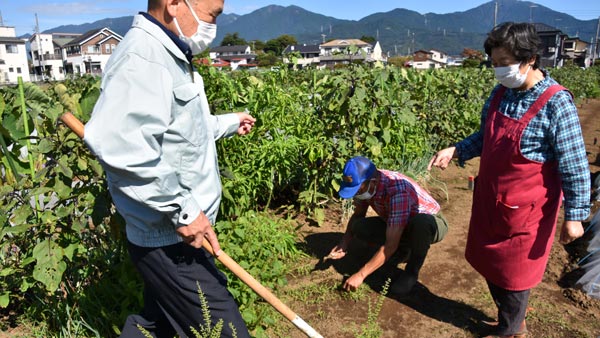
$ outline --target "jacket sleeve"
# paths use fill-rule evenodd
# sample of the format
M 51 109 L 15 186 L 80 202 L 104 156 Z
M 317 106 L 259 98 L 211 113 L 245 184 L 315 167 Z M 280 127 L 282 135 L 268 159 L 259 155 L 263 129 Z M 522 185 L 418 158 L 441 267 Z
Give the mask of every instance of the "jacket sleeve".
M 138 202 L 167 215 L 177 227 L 188 224 L 198 216 L 201 210 L 188 189 L 180 184 L 175 168 L 171 167 L 163 158 L 161 143 L 171 120 L 171 106 L 173 99 L 172 77 L 162 65 L 146 60 L 137 55 L 130 53 L 121 58 L 104 77 L 101 94 L 89 122 L 85 126 L 85 142 L 101 161 L 114 188 Z
M 232 136 L 236 134 L 239 127 L 240 123 L 239 117 L 234 113 L 228 113 L 230 114 L 216 115 L 210 115 L 208 119 L 212 126 L 214 133 L 215 141 L 224 137 L 228 137 Z

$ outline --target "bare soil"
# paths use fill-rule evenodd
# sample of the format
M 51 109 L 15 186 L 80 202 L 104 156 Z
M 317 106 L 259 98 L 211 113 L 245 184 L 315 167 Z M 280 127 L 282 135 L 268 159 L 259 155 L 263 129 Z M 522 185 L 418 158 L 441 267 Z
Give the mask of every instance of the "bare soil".
M 283 299 L 293 310 L 324 337 L 365 337 L 375 331 L 364 326 L 375 323 L 382 331 L 381 337 L 478 337 L 485 326 L 482 321 L 496 321 L 496 310 L 484 280 L 464 259 L 464 254 L 473 192 L 468 189 L 468 177 L 477 175 L 479 160 L 471 160 L 464 169 L 453 165 L 444 171 L 434 169 L 427 187 L 442 205 L 442 211 L 450 226 L 449 232 L 443 241 L 432 246 L 416 287 L 408 297 L 399 298 L 391 296 L 381 297 L 380 292 L 390 270 L 380 269 L 367 279 L 356 296 L 338 289 L 345 277 L 349 276 L 371 257 L 373 249 L 355 242 L 346 257 L 339 261 L 323 261 L 322 259 L 340 239 L 345 229 L 345 219 L 340 202 L 328 205 L 326 224 L 320 227 L 300 220 L 305 249 L 311 256 L 307 262 L 307 270 L 290 277 Z M 542 284 L 532 290 L 527 321 L 530 337 L 568 338 L 600 337 L 600 301 L 589 297 L 574 285 L 581 273 L 576 263 L 585 253 L 586 244 L 585 237 L 565 246 L 558 243 L 558 230 Z M 600 170 L 600 149 L 596 142 L 600 137 L 600 100 L 585 100 L 578 105 L 591 171 Z M 305 337 L 289 323 L 289 328 L 272 332 L 273 337 Z M 377 319 L 368 320 L 368 313 L 373 314 L 378 299 L 384 300 Z M 402 264 L 391 269 L 404 268 Z M 562 214 L 558 222 L 560 230 Z

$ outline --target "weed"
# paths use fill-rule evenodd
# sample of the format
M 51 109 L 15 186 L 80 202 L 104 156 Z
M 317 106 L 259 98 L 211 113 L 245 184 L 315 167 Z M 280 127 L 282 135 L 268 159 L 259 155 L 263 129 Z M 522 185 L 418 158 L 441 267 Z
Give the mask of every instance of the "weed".
M 342 214 L 340 222 L 341 226 L 347 224 L 350 218 L 354 211 L 354 207 L 353 203 L 351 199 L 346 199 L 342 200 Z
M 382 290 L 381 294 L 377 298 L 377 300 L 373 305 L 369 299 L 368 306 L 369 310 L 368 310 L 366 323 L 360 326 L 360 330 L 356 330 L 354 333 L 356 338 L 377 338 L 381 336 L 383 332 L 377 321 L 382 308 L 383 303 L 391 282 L 391 278 L 388 278 L 385 283 Z
M 368 287 L 363 283 L 363 284 L 354 291 L 352 292 L 345 292 L 345 291 L 341 293 L 342 298 L 346 300 L 351 300 L 355 302 L 358 302 L 363 300 L 368 297 L 369 291 Z
M 319 284 L 312 284 L 308 285 L 292 290 L 286 292 L 286 294 L 294 299 L 302 302 L 308 304 L 318 304 L 333 299 L 332 292 L 338 286 L 334 285 L 328 285 L 324 283 Z

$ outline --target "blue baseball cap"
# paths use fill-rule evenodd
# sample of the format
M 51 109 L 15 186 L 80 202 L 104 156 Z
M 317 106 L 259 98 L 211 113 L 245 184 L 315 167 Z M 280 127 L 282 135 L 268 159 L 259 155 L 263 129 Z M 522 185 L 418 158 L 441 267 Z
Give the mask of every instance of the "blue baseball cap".
M 356 156 L 347 161 L 344 167 L 342 180 L 340 189 L 338 193 L 340 197 L 346 199 L 354 197 L 363 182 L 371 178 L 377 168 L 368 158 L 360 156 Z

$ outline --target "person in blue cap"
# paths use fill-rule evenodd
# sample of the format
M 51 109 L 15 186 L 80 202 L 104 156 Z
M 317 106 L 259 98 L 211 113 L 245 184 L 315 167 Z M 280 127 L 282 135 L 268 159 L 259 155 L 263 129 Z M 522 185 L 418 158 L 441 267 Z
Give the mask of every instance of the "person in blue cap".
M 355 291 L 369 275 L 389 261 L 397 263 L 407 261 L 404 272 L 395 277 L 389 290 L 391 294 L 404 295 L 409 293 L 417 282 L 420 269 L 423 265 L 431 244 L 441 241 L 447 233 L 448 226 L 446 221 L 439 212 L 441 207 L 428 192 L 407 176 L 395 171 L 379 169 L 366 157 L 359 156 L 349 159 L 343 168 L 343 176 L 339 196 L 345 199 L 353 198 L 355 207 L 342 240 L 332 249 L 328 257 L 332 259 L 340 259 L 345 256 L 352 239 L 359 239 L 378 246 L 372 258 L 343 283 L 343 288 L 348 291 Z M 370 206 L 378 215 L 367 218 L 367 211 Z

